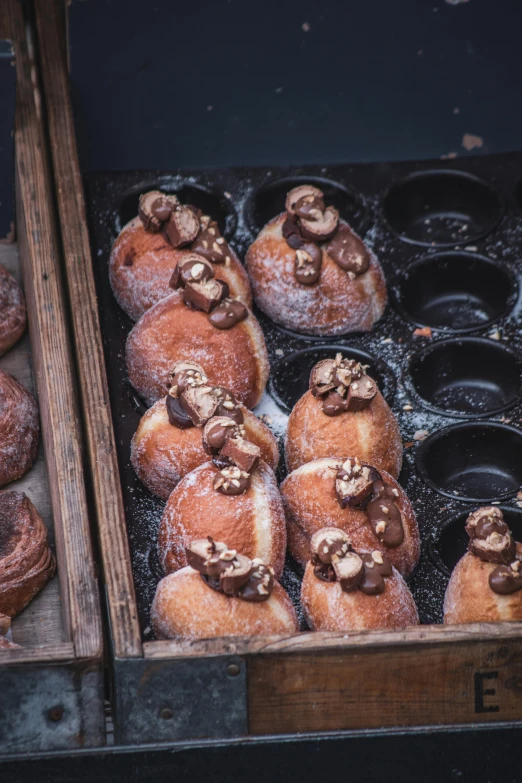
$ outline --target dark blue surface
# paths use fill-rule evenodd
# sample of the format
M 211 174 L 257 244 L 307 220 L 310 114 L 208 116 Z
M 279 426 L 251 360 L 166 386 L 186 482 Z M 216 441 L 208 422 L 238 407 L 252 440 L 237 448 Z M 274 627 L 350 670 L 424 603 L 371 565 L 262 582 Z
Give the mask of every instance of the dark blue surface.
M 148 0 L 73 0 L 69 15 L 73 94 L 82 164 L 85 170 L 145 168 L 209 167 L 214 166 L 384 160 L 438 157 L 453 152 L 463 155 L 519 149 L 522 143 L 521 79 L 522 75 L 522 2 L 518 0 L 469 0 L 453 6 L 444 0 L 284 0 Z M 465 132 L 483 137 L 484 146 L 468 153 L 461 145 Z

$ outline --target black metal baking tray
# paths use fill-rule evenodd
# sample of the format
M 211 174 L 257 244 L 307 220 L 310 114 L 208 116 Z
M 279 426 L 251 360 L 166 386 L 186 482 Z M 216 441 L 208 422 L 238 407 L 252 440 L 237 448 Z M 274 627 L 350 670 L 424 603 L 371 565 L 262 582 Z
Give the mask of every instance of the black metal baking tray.
M 416 162 L 172 172 L 158 171 L 106 172 L 88 175 L 86 185 L 96 282 L 110 394 L 141 627 L 145 641 L 151 638 L 149 608 L 161 573 L 155 555 L 156 535 L 164 504 L 143 487 L 130 465 L 130 443 L 145 407 L 126 380 L 124 343 L 132 324 L 111 295 L 107 266 L 111 246 L 122 226 L 137 214 L 138 194 L 154 188 L 173 192 L 217 218 L 225 235 L 241 258 L 265 222 L 283 209 L 285 192 L 300 182 L 316 184 L 373 249 L 384 268 L 390 299 L 386 312 L 371 333 L 321 338 L 302 336 L 279 327 L 256 311 L 264 331 L 272 369 L 267 392 L 280 407 L 261 406 L 276 434 L 282 435 L 282 416 L 306 389 L 309 369 L 316 361 L 339 350 L 367 362 L 399 422 L 405 448 L 401 481 L 415 508 L 423 543 L 421 562 L 409 581 L 423 623 L 441 623 L 443 597 L 451 567 L 465 551 L 464 518 L 476 506 L 490 502 L 502 504 L 516 538 L 522 539 L 522 502 L 516 497 L 522 484 L 522 313 L 520 293 L 522 266 L 522 152 L 472 158 Z M 283 581 L 297 606 L 299 594 L 299 568 L 288 559 Z M 417 332 L 428 325 L 432 330 L 431 338 Z

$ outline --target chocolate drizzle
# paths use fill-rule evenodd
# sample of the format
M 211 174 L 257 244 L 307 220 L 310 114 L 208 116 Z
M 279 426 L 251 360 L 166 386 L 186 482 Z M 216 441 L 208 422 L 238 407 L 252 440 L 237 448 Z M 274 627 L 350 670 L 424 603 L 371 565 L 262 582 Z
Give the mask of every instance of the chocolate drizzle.
M 368 407 L 377 394 L 377 385 L 366 373 L 366 367 L 353 360 L 343 359 L 339 352 L 334 359 L 323 360 L 313 367 L 310 377 L 309 387 L 314 397 L 323 398 L 322 410 L 325 415 L 334 416 L 344 412 L 358 412 Z
M 385 591 L 385 578 L 392 574 L 392 567 L 387 557 L 378 551 L 370 553 L 363 552 L 359 553 L 355 551 L 347 534 L 338 528 L 324 528 L 313 535 L 311 541 L 311 563 L 316 577 L 322 581 L 331 582 L 339 582 L 342 590 L 346 592 L 352 592 L 358 589 L 368 595 L 376 595 Z
M 375 535 L 381 543 L 390 548 L 394 548 L 400 545 L 404 539 L 404 530 L 401 513 L 397 505 L 398 490 L 383 481 L 382 476 L 376 468 L 355 458 L 349 458 L 339 467 L 335 479 L 335 492 L 341 508 L 351 507 L 365 511 L 369 522 Z
M 494 506 L 486 506 L 478 509 L 470 514 L 466 522 L 466 531 L 469 536 L 468 550 L 480 559 L 498 565 L 489 575 L 488 582 L 492 591 L 501 595 L 507 595 L 522 589 L 522 547 L 515 542 L 499 508 Z
M 323 192 L 311 185 L 301 185 L 291 190 L 287 195 L 285 206 L 287 215 L 282 227 L 282 234 L 288 245 L 296 251 L 294 275 L 297 282 L 303 285 L 313 285 L 319 281 L 322 264 L 323 247 L 335 263 L 353 280 L 367 271 L 370 265 L 370 255 L 363 243 L 348 226 L 339 223 L 339 213 L 334 207 L 325 205 Z
M 268 600 L 274 588 L 274 572 L 272 568 L 266 565 L 258 558 L 251 559 L 238 553 L 235 549 L 230 549 L 222 542 L 215 541 L 210 537 L 193 541 L 185 549 L 188 565 L 199 572 L 204 580 L 211 588 L 228 596 L 251 602 L 262 602 Z

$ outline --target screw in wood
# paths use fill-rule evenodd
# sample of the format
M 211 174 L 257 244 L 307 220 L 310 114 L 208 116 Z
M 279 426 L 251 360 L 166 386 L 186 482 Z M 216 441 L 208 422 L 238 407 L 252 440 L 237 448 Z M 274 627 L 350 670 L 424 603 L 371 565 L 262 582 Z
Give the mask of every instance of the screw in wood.
M 172 719 L 174 714 L 172 709 L 168 708 L 164 708 L 160 710 L 160 717 L 165 720 L 167 720 Z
M 232 677 L 238 676 L 240 673 L 240 666 L 236 663 L 229 663 L 227 667 L 227 674 Z
M 47 713 L 48 720 L 55 722 L 59 722 L 62 718 L 64 714 L 64 707 L 61 705 L 56 705 L 49 709 Z

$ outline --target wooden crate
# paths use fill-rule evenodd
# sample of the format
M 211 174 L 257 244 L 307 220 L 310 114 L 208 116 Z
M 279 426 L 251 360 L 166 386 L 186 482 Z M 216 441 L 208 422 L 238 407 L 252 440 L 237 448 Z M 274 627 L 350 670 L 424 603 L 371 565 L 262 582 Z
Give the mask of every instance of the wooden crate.
M 110 617 L 113 660 L 116 737 L 121 743 L 167 741 L 186 738 L 324 731 L 519 720 L 522 716 L 522 625 L 513 623 L 481 624 L 451 627 L 423 626 L 413 629 L 352 634 L 308 633 L 282 638 L 261 638 L 184 643 L 173 641 L 143 642 L 140 636 L 108 395 L 82 189 L 68 88 L 61 4 L 55 4 L 51 15 L 46 0 L 36 0 L 37 22 L 52 151 L 86 427 Z
M 0 37 L 13 40 L 17 72 L 17 97 L 15 143 L 17 244 L 0 245 L 0 262 L 22 279 L 28 309 L 29 333 L 1 359 L 0 366 L 14 375 L 38 397 L 43 442 L 36 462 L 26 476 L 6 488 L 25 490 L 46 522 L 57 555 L 57 574 L 12 625 L 13 639 L 22 647 L 0 652 L 0 754 L 75 748 L 104 744 L 101 616 L 96 575 L 91 544 L 80 440 L 81 425 L 73 382 L 74 360 L 67 328 L 66 299 L 62 288 L 57 239 L 51 207 L 52 197 L 36 71 L 27 42 L 21 3 L 15 0 L 4 2 L 0 19 Z

